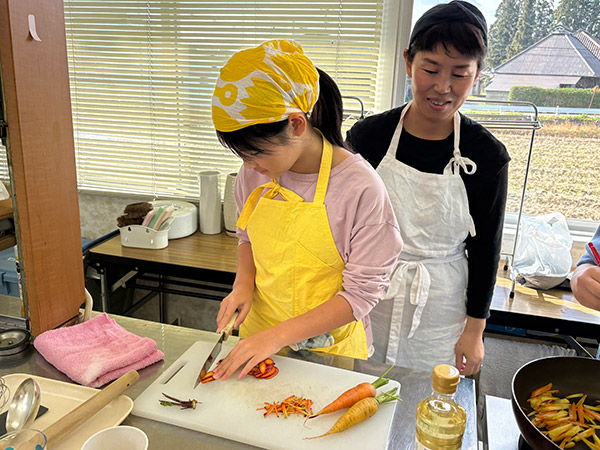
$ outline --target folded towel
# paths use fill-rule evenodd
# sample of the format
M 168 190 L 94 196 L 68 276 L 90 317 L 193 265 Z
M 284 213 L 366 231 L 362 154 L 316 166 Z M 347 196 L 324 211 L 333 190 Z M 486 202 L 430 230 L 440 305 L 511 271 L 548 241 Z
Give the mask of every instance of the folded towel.
M 105 313 L 103 313 L 86 322 L 69 327 L 46 331 L 37 337 L 34 342 L 34 346 L 46 360 L 73 380 L 80 384 L 92 387 L 99 387 L 119 377 L 128 371 L 133 369 L 138 370 L 163 359 L 165 354 L 158 350 L 155 341 L 149 338 L 143 338 L 127 331 Z

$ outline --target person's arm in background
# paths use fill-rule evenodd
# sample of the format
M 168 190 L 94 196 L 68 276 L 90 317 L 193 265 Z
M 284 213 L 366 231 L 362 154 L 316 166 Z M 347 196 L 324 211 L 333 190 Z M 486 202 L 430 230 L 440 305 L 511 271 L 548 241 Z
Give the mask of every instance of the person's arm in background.
M 475 224 L 476 235 L 468 237 L 466 243 L 468 258 L 467 319 L 463 332 L 456 345 L 456 366 L 464 376 L 479 372 L 485 354 L 483 342 L 483 335 L 494 289 L 500 255 L 508 181 L 508 161 L 495 176 L 485 180 L 485 186 L 480 186 L 475 197 L 471 192 L 469 199 L 471 213 Z
M 600 269 L 589 247 L 585 246 L 587 251 L 579 261 L 571 279 L 571 287 L 575 297 L 579 302 L 585 306 L 598 310 L 600 310 Z M 594 236 L 591 241 L 596 249 L 600 249 L 600 227 L 598 227 Z

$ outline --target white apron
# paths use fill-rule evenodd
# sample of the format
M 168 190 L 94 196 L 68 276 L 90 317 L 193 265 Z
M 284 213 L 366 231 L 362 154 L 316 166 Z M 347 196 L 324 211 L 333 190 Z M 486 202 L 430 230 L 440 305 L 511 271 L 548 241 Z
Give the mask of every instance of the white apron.
M 475 235 L 474 224 L 469 212 L 466 190 L 459 173 L 460 167 L 468 174 L 473 174 L 477 168 L 474 162 L 461 156 L 459 147 L 460 131 L 460 117 L 457 111 L 454 116 L 454 153 L 441 175 L 421 172 L 397 160 L 396 153 L 403 127 L 404 116 L 410 107 L 410 103 L 404 108 L 387 152 L 377 169 L 387 189 L 400 229 L 404 245 L 391 277 L 391 283 L 384 297 L 370 313 L 375 351 L 374 357 L 377 361 L 428 371 L 440 363 L 455 364 L 455 345 L 463 330 L 466 319 L 467 262 L 464 241 L 469 234 Z

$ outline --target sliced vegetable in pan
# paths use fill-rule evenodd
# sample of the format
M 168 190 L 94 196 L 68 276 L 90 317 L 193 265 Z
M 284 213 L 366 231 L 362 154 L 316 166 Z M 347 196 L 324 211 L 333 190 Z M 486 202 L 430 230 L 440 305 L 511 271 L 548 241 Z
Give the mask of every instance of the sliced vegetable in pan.
M 547 384 L 533 391 L 528 401 L 533 411 L 527 414 L 534 425 L 553 441 L 559 443 L 560 448 L 573 448 L 579 440 L 592 450 L 600 450 L 600 439 L 597 435 L 600 429 L 600 407 L 586 404 L 587 395 L 580 393 L 573 394 L 562 398 L 558 396 L 559 391 L 552 388 L 552 383 Z

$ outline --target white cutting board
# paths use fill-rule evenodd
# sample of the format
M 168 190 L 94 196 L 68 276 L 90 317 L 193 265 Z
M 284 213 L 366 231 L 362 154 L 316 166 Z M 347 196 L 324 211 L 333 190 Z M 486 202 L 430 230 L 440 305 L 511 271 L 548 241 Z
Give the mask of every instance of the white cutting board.
M 263 412 L 264 402 L 280 402 L 292 394 L 314 400 L 314 413 L 335 399 L 346 390 L 362 382 L 372 382 L 378 377 L 328 366 L 280 356 L 273 357 L 280 373 L 273 378 L 264 380 L 248 376 L 238 380 L 237 374 L 225 381 L 217 381 L 201 384 L 194 390 L 194 382 L 214 343 L 197 341 L 143 392 L 135 399 L 132 414 L 268 449 L 294 449 L 329 450 L 333 448 L 354 449 L 386 449 L 389 432 L 397 402 L 382 404 L 374 416 L 344 432 L 313 440 L 303 439 L 325 433 L 345 411 L 329 414 L 305 422 L 301 416 L 293 415 L 286 419 L 272 414 L 265 418 Z M 195 399 L 202 403 L 194 410 L 160 406 L 159 401 L 164 393 L 183 400 Z M 393 380 L 377 390 L 379 394 L 401 385 Z M 225 357 L 233 347 L 225 344 L 217 360 Z

